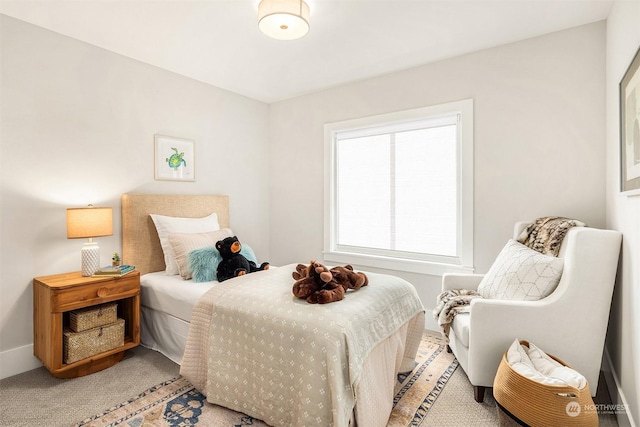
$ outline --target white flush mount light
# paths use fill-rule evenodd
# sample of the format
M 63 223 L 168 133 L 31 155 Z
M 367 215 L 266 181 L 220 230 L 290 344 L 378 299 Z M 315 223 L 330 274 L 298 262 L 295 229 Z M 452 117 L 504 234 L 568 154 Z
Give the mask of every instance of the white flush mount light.
M 261 31 L 268 36 L 280 40 L 292 40 L 300 38 L 307 34 L 309 30 L 310 14 L 309 6 L 302 0 L 262 0 L 258 7 L 258 24 Z

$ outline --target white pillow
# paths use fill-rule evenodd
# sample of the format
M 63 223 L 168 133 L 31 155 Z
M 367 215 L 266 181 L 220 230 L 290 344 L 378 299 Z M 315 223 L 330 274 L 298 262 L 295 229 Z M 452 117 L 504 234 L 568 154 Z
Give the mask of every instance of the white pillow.
M 531 380 L 546 385 L 559 385 L 564 386 L 568 384 L 562 379 L 547 376 L 537 370 L 524 347 L 520 344 L 518 339 L 515 340 L 507 351 L 507 361 L 514 371 Z
M 544 255 L 518 242 L 511 239 L 502 250 L 491 267 L 478 286 L 478 292 L 482 297 L 492 299 L 531 301 L 541 299 L 551 294 L 559 283 L 563 269 L 563 259 L 552 256 Z
M 216 242 L 225 238 L 234 236 L 232 232 L 228 227 L 223 229 L 207 233 L 168 233 L 168 239 L 174 253 L 180 276 L 185 280 L 192 279 L 192 272 L 189 264 L 188 255 L 190 251 L 203 248 L 215 246 Z
M 525 348 L 520 344 L 519 339 L 516 338 L 509 348 L 507 352 L 507 362 L 512 366 L 518 363 L 521 363 L 528 366 L 530 369 L 534 370 L 535 368 L 530 359 Z
M 549 356 L 543 351 L 534 345 L 530 343 L 527 353 L 530 359 L 537 371 L 550 378 L 554 378 L 579 389 L 583 389 L 587 382 L 585 377 L 575 370 L 558 362 Z
M 164 274 L 171 275 L 179 274 L 178 268 L 173 251 L 169 242 L 168 237 L 168 233 L 198 233 L 216 231 L 220 229 L 216 213 L 213 213 L 208 216 L 200 218 L 185 218 L 165 216 L 154 214 L 150 214 L 155 225 L 164 255 L 166 269 Z

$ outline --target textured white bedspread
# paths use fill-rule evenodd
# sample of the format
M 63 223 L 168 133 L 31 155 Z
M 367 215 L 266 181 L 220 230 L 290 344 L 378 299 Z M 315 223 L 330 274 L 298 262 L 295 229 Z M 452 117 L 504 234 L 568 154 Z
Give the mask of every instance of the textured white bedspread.
M 413 286 L 402 279 L 392 276 L 369 273 L 369 286 L 347 293 L 343 301 L 322 305 L 312 305 L 291 295 L 293 264 L 225 281 L 206 293 L 194 307 L 189 335 L 180 373 L 206 395 L 208 401 L 251 415 L 275 426 L 348 426 L 355 404 L 355 393 L 364 361 L 376 345 L 384 340 L 424 310 Z M 414 358 L 417 345 L 409 345 L 405 346 L 414 353 L 408 357 Z

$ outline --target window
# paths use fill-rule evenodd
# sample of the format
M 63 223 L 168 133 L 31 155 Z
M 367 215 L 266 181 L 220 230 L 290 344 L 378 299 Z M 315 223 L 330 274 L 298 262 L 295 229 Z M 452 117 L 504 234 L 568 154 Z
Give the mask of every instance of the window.
M 326 200 L 325 205 L 325 260 L 329 261 L 432 274 L 441 274 L 448 271 L 472 270 L 473 225 L 473 104 L 471 99 L 442 105 L 325 125 Z

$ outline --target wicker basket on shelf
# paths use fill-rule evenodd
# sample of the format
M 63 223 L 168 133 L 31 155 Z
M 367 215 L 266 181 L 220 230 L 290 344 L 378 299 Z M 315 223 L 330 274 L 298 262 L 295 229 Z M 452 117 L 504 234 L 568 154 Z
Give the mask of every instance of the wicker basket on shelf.
M 498 405 L 498 411 L 505 411 L 520 422 L 532 427 L 554 426 L 579 427 L 585 427 L 598 426 L 598 415 L 587 383 L 582 390 L 572 386 L 547 385 L 530 379 L 516 372 L 507 361 L 507 351 L 503 356 L 494 380 L 493 391 L 494 397 Z M 565 366 L 571 367 L 561 360 L 553 356 L 548 356 Z M 529 343 L 523 339 L 520 344 L 529 348 Z M 503 413 L 499 413 L 501 420 L 507 420 Z M 509 423 L 501 421 L 501 426 Z
M 118 319 L 114 323 L 78 332 L 74 332 L 67 328 L 63 333 L 63 360 L 66 365 L 124 345 L 124 333 L 125 319 Z
M 71 311 L 69 314 L 69 326 L 73 332 L 78 332 L 113 323 L 117 321 L 117 303 L 107 303 L 99 305 Z

